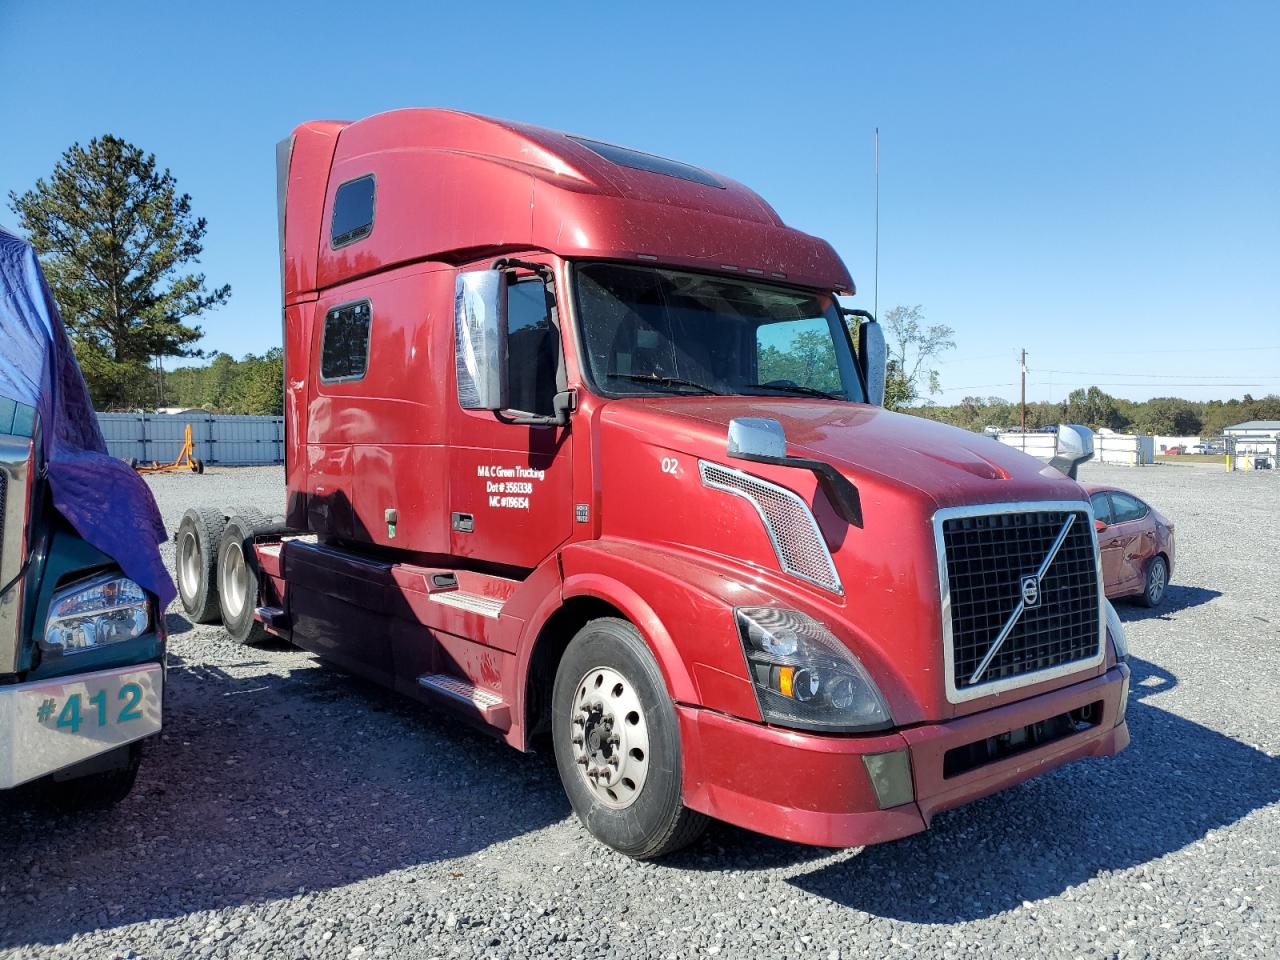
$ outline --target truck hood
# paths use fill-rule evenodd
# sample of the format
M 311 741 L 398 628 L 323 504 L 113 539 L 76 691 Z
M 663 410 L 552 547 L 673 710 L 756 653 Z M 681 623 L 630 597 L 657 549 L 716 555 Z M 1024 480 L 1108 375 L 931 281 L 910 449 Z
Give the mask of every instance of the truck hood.
M 1082 499 L 1081 486 L 1041 462 L 997 440 L 926 419 L 895 413 L 864 404 L 832 403 L 818 400 L 729 397 L 685 397 L 620 401 L 610 405 L 610 412 L 627 420 L 636 415 L 652 431 L 694 437 L 719 448 L 699 453 L 727 463 L 724 453 L 728 422 L 736 417 L 766 417 L 778 420 L 786 432 L 789 453 L 830 462 L 857 483 L 861 480 L 913 490 L 938 508 L 963 504 L 1024 499 Z
M 945 695 L 941 591 L 932 516 L 942 507 L 1034 501 L 1084 501 L 1080 484 L 998 440 L 937 423 L 864 405 L 789 398 L 681 397 L 616 400 L 605 405 L 599 415 L 602 449 L 603 535 L 693 550 L 712 565 L 724 564 L 725 602 L 795 605 L 831 625 L 875 676 L 899 724 L 940 720 L 995 705 L 1000 695 L 952 705 Z M 752 504 L 704 481 L 704 462 L 741 471 L 789 489 L 809 504 L 840 578 L 840 590 L 819 588 L 781 571 L 774 544 Z M 864 524 L 857 528 L 838 517 L 810 471 L 731 459 L 726 456 L 727 425 L 734 417 L 769 417 L 784 426 L 790 454 L 831 463 L 859 488 Z M 1010 691 L 1006 700 L 1062 685 L 1054 682 Z

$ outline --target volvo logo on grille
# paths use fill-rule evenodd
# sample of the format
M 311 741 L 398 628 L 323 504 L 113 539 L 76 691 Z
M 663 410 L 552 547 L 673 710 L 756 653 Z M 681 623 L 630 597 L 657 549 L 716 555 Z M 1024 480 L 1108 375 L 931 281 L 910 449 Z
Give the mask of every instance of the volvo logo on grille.
M 1040 601 L 1040 585 L 1037 576 L 1026 576 L 1021 579 L 1021 585 L 1020 589 L 1022 601 L 1025 608 L 1034 608 L 1038 606 Z
M 980 662 L 969 678 L 969 685 L 977 684 L 1026 610 L 1038 606 L 1040 601 L 1040 583 L 1062 547 L 1076 519 L 1076 513 L 1070 513 L 1067 517 L 1053 544 L 1041 564 L 1036 574 L 1022 577 L 1020 581 L 1020 599 Z

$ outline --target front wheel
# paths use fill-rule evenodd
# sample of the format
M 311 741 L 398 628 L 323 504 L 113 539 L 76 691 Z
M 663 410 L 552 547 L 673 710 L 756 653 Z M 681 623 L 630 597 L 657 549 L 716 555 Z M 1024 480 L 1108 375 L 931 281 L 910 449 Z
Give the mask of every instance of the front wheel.
M 1161 556 L 1157 556 L 1148 565 L 1143 592 L 1138 599 L 1143 606 L 1153 608 L 1158 606 L 1161 602 L 1168 586 L 1168 568 L 1165 559 Z
M 706 817 L 682 805 L 682 767 L 678 720 L 657 664 L 636 628 L 624 620 L 605 618 L 587 623 L 570 643 L 558 667 L 553 695 L 553 741 L 558 771 L 571 804 L 588 831 L 608 845 L 639 860 L 660 857 L 692 843 L 705 828 Z
M 124 800 L 134 788 L 143 753 L 143 743 L 135 742 L 51 776 L 39 784 L 38 790 L 42 804 L 64 812 L 98 810 L 106 809 Z

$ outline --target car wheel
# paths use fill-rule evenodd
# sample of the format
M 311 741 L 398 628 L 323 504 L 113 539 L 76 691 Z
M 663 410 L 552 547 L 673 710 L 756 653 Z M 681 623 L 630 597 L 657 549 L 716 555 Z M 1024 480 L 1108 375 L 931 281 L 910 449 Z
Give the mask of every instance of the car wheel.
M 616 850 L 638 859 L 658 858 L 692 843 L 705 828 L 707 817 L 685 807 L 682 801 L 682 760 L 678 722 L 673 704 L 655 660 L 636 628 L 622 619 L 602 618 L 586 624 L 570 643 L 558 667 L 553 694 L 553 744 L 559 774 L 573 808 L 590 833 Z
M 1138 599 L 1142 605 L 1152 608 L 1157 607 L 1161 602 L 1168 586 L 1168 568 L 1165 559 L 1161 556 L 1157 556 L 1148 565 L 1143 592 Z

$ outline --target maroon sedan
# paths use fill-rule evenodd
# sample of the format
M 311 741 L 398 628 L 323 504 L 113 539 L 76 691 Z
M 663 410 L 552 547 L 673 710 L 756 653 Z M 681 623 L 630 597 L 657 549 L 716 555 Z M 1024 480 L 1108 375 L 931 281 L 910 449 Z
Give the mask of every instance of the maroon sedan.
M 1133 597 L 1148 607 L 1159 606 L 1168 585 L 1175 557 L 1174 525 L 1151 506 L 1130 493 L 1105 485 L 1086 484 L 1096 519 L 1097 534 L 1102 560 L 1105 593 L 1108 598 Z

